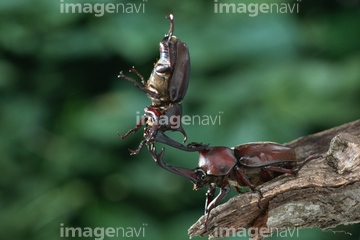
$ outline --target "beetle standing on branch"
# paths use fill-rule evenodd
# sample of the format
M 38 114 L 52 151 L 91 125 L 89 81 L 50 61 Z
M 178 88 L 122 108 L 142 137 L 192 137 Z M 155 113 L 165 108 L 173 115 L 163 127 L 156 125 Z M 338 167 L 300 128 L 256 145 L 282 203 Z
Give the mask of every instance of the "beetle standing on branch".
M 118 77 L 123 78 L 134 83 L 135 87 L 147 93 L 152 101 L 152 105 L 148 106 L 144 109 L 145 113 L 143 117 L 134 129 L 129 130 L 124 136 L 118 135 L 122 139 L 126 138 L 131 133 L 136 133 L 145 123 L 144 135 L 144 139 L 135 151 L 130 150 L 132 155 L 139 153 L 143 145 L 155 142 L 160 142 L 185 151 L 197 151 L 206 149 L 208 145 L 204 145 L 196 143 L 191 143 L 186 146 L 166 136 L 163 132 L 170 131 L 178 131 L 182 133 L 184 137 L 183 144 L 188 139 L 181 123 L 169 121 L 161 121 L 163 118 L 169 120 L 172 116 L 181 119 L 182 113 L 182 107 L 181 103 L 186 93 L 188 87 L 190 71 L 190 59 L 188 46 L 179 39 L 173 36 L 174 28 L 173 14 L 167 14 L 171 24 L 168 33 L 160 43 L 160 58 L 157 62 L 147 82 L 145 81 L 143 76 L 136 71 L 134 66 L 130 71 L 136 74 L 141 80 L 142 85 L 132 78 L 125 76 L 121 71 Z
M 296 175 L 307 162 L 321 156 L 312 156 L 308 158 L 298 167 L 297 163 L 295 151 L 291 148 L 276 143 L 268 142 L 260 142 L 258 143 L 250 143 L 237 146 L 232 148 L 224 147 L 209 147 L 208 149 L 199 151 L 199 160 L 198 167 L 192 170 L 169 165 L 163 162 L 164 148 L 158 155 L 154 146 L 150 144 L 149 150 L 155 162 L 161 167 L 171 172 L 187 178 L 194 183 L 194 189 L 197 190 L 205 186 L 209 186 L 206 196 L 205 213 L 206 215 L 205 226 L 206 230 L 211 209 L 215 207 L 230 191 L 230 182 L 238 193 L 240 188 L 248 186 L 251 190 L 259 192 L 260 196 L 258 202 L 260 208 L 260 201 L 262 194 L 256 187 L 284 173 Z M 219 186 L 221 192 L 214 198 L 215 192 Z

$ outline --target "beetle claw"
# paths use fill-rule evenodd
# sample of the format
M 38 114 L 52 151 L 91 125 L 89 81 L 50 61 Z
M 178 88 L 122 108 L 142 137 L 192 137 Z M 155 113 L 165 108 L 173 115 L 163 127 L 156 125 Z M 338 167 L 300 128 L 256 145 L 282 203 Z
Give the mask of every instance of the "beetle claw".
M 118 74 L 118 78 L 123 78 L 124 76 L 123 71 L 120 71 L 119 76 Z
M 258 192 L 260 196 L 259 197 L 257 203 L 259 209 L 265 209 L 261 206 L 260 201 L 261 203 L 261 198 L 263 198 L 263 194 L 262 194 L 261 190 L 255 188 L 251 190 Z
M 131 152 L 130 155 L 135 155 L 139 153 L 141 151 L 139 149 L 135 150 L 127 149 Z
M 204 224 L 205 226 L 205 231 L 208 232 L 208 214 L 207 216 Z

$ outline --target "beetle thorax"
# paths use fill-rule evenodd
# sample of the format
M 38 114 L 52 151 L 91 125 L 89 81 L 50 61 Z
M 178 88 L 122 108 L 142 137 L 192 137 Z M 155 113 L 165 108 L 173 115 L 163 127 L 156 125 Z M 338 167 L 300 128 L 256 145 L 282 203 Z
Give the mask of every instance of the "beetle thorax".
M 200 151 L 199 154 L 199 162 L 198 167 L 202 169 L 207 175 L 211 175 L 218 176 L 226 175 L 230 172 L 237 162 L 237 160 L 234 155 L 232 150 L 230 148 L 224 147 L 212 147 L 208 150 Z

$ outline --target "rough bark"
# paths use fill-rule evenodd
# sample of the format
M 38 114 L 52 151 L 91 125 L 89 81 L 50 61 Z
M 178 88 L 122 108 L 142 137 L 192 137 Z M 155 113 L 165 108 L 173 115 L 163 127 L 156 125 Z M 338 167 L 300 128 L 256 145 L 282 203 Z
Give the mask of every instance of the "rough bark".
M 258 187 L 264 195 L 261 201 L 262 210 L 258 208 L 257 203 L 260 194 L 253 192 L 248 192 L 234 197 L 211 211 L 208 226 L 208 231 L 205 231 L 204 224 L 205 216 L 201 217 L 188 231 L 190 238 L 194 236 L 207 236 L 211 239 L 221 238 L 236 234 L 240 236 L 250 236 L 256 239 L 261 239 L 277 231 L 304 228 L 318 227 L 322 229 L 334 227 L 341 224 L 347 225 L 360 222 L 360 120 L 315 134 L 303 137 L 286 144 L 284 144 L 295 149 L 299 162 L 307 157 L 316 154 L 322 154 L 323 157 L 311 161 L 295 176 L 286 174 L 279 177 Z

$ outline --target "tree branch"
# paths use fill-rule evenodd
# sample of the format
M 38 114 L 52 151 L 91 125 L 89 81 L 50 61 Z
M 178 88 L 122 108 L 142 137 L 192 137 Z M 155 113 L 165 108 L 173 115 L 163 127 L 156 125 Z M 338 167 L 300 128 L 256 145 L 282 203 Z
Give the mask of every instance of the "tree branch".
M 295 148 L 299 163 L 312 154 L 323 154 L 322 158 L 313 160 L 304 166 L 297 176 L 285 174 L 258 187 L 264 195 L 260 202 L 263 209 L 258 209 L 257 202 L 259 195 L 255 192 L 248 192 L 234 197 L 211 211 L 207 232 L 204 228 L 204 215 L 187 231 L 191 239 L 194 236 L 207 236 L 211 239 L 223 238 L 235 234 L 239 235 L 241 231 L 248 229 L 248 235 L 256 239 L 261 239 L 271 235 L 274 231 L 287 230 L 294 228 L 310 228 L 315 226 L 322 229 L 334 227 L 341 224 L 347 225 L 360 222 L 360 120 L 298 139 L 284 145 Z

